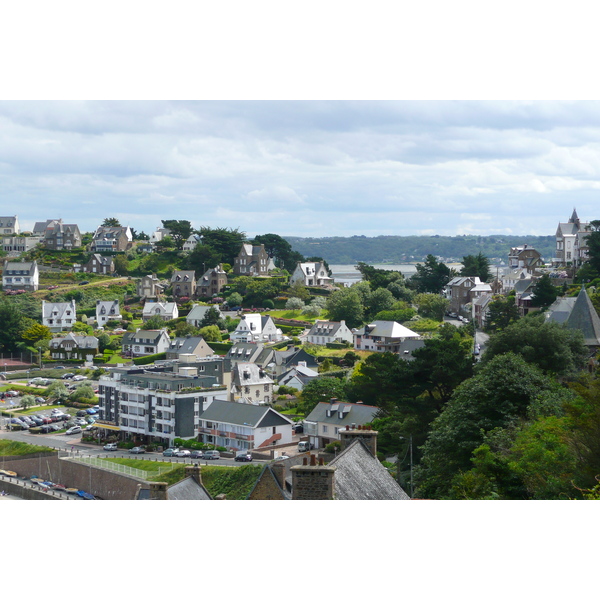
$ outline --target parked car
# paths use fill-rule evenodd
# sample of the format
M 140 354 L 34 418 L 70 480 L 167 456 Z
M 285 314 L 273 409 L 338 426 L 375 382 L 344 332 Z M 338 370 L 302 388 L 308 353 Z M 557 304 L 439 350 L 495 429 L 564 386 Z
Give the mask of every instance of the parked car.
M 204 456 L 203 458 L 207 460 L 216 460 L 220 458 L 220 452 L 215 450 L 209 450 L 204 452 Z
M 304 424 L 302 423 L 297 423 L 292 426 L 292 430 L 296 433 L 303 433 L 304 431 Z
M 89 281 L 82 281 L 77 285 L 86 285 L 90 283 Z
M 74 381 L 82 381 L 87 379 L 87 376 L 80 375 L 76 375 L 71 379 Z
M 204 458 L 204 452 L 201 451 L 203 450 L 192 450 L 191 458 Z
M 167 448 L 167 449 L 163 451 L 163 456 L 167 457 L 171 457 L 175 456 L 176 449 L 174 448 Z
M 83 418 L 76 418 L 75 420 L 75 424 L 81 426 L 85 426 L 88 424 L 87 421 Z
M 185 449 L 179 449 L 175 451 L 175 456 L 180 457 L 189 457 L 191 456 L 191 452 L 189 450 Z
M 236 455 L 235 460 L 235 461 L 242 462 L 251 462 L 252 460 L 252 455 L 249 453 L 243 453 Z
M 61 379 L 71 379 L 76 375 L 73 373 L 69 372 L 61 375 Z
M 36 396 L 35 399 L 36 402 L 40 404 L 42 404 L 46 402 L 46 399 L 40 396 Z
M 88 408 L 87 410 L 86 408 L 86 413 L 90 415 L 95 415 L 97 412 L 97 410 L 93 408 Z
M 275 461 L 279 461 L 286 460 L 290 458 L 289 456 L 281 455 L 274 459 Z
M 147 452 L 143 446 L 136 446 L 138 447 L 134 447 L 129 450 L 129 453 L 135 454 L 139 454 Z
M 73 435 L 82 433 L 82 429 L 80 425 L 75 425 L 71 427 L 65 431 L 66 435 Z
M 118 447 L 116 443 L 108 443 L 104 445 L 103 448 L 106 451 L 117 451 L 118 449 Z
M 86 410 L 78 410 L 76 414 L 77 417 L 85 417 L 87 414 Z

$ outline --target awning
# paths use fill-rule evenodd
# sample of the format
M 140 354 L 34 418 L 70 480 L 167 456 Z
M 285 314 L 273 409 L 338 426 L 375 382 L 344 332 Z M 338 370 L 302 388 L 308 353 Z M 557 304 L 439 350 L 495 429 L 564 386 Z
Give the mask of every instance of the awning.
M 120 427 L 112 425 L 102 423 L 98 423 L 97 421 L 93 423 L 94 428 L 95 427 L 112 430 L 116 431 L 120 431 Z

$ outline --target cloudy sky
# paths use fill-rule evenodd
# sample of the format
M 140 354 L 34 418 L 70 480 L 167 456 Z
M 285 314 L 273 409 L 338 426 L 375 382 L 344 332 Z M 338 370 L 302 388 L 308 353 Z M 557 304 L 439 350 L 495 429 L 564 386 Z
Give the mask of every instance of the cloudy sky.
M 0 193 L 3 215 L 18 214 L 23 229 L 32 228 L 34 221 L 57 218 L 78 224 L 83 231 L 92 231 L 105 217 L 117 217 L 122 223 L 148 233 L 161 225 L 161 219 L 188 219 L 195 226 L 239 228 L 251 235 L 270 232 L 295 236 L 514 234 L 548 235 L 576 209 L 583 220 L 599 218 L 597 208 L 600 189 L 600 102 L 354 101 L 5 101 L 0 102 Z

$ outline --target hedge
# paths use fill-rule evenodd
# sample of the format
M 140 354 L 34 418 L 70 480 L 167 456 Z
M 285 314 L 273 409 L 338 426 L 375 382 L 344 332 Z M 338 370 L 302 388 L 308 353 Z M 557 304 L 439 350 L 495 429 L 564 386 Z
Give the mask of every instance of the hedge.
M 162 352 L 157 354 L 139 357 L 133 359 L 133 363 L 136 365 L 144 365 L 153 363 L 158 360 L 166 360 L 166 352 Z

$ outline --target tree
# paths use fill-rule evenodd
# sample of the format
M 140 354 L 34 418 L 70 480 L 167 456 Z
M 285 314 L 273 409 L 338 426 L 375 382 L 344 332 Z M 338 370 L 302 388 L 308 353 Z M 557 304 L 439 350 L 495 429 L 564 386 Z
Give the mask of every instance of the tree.
M 304 301 L 297 297 L 291 297 L 286 301 L 286 305 L 285 306 L 286 310 L 301 310 L 305 308 L 305 304 Z
M 291 285 L 288 289 L 288 293 L 290 297 L 295 297 L 305 302 L 310 300 L 310 293 L 302 281 L 298 280 Z
M 234 307 L 241 306 L 243 299 L 242 295 L 236 292 L 234 292 L 228 297 L 227 302 L 230 307 Z
M 317 377 L 310 380 L 304 387 L 302 391 L 298 407 L 307 416 L 316 406 L 320 402 L 328 402 L 334 398 L 342 402 L 346 396 L 345 392 L 346 386 L 346 381 L 335 377 Z
M 502 330 L 512 323 L 520 318 L 519 311 L 515 299 L 515 294 L 513 293 L 506 296 L 497 296 L 489 303 L 485 326 L 486 331 L 491 333 Z
M 169 235 L 172 239 L 176 248 L 181 251 L 185 242 L 193 232 L 193 228 L 189 220 L 161 220 L 163 227 L 169 230 Z
M 428 293 L 439 294 L 443 288 L 450 280 L 452 276 L 452 270 L 443 263 L 438 261 L 433 255 L 429 254 L 426 258 L 424 263 L 420 263 L 416 265 L 416 273 L 410 278 L 409 283 L 416 288 L 417 292 L 422 293 Z
M 113 260 L 114 262 L 115 272 L 120 275 L 124 276 L 128 274 L 129 270 L 129 264 L 127 258 L 124 254 L 117 254 Z
M 213 325 L 217 326 L 220 329 L 225 329 L 225 324 L 224 320 L 219 310 L 215 306 L 211 306 L 206 312 L 202 320 L 199 324 L 200 328 L 207 327 Z
M 365 306 L 365 318 L 369 321 L 373 320 L 376 314 L 382 311 L 391 310 L 396 303 L 393 294 L 385 288 L 381 287 L 374 290 L 370 293 Z
M 246 234 L 237 229 L 225 228 L 220 228 L 212 229 L 209 227 L 202 227 L 197 231 L 202 237 L 202 245 L 208 247 L 216 254 L 220 256 L 219 262 L 224 262 L 233 264 L 240 251 L 242 245 L 246 240 Z
M 361 274 L 363 280 L 369 282 L 373 290 L 388 287 L 391 283 L 395 283 L 397 285 L 401 285 L 404 280 L 404 276 L 401 272 L 384 269 L 378 269 L 363 262 L 359 262 L 356 268 Z
M 363 323 L 364 311 L 360 297 L 354 286 L 347 288 L 343 288 L 334 292 L 329 296 L 326 307 L 330 320 L 335 321 L 345 320 L 346 324 L 349 328 L 359 327 Z
M 222 262 L 222 257 L 221 253 L 206 245 L 199 243 L 194 248 L 194 249 L 183 258 L 182 263 L 183 268 L 193 270 L 198 274 L 203 275 L 207 270 L 215 267 Z
M 590 222 L 591 233 L 588 234 L 586 238 L 586 242 L 588 249 L 588 254 L 589 258 L 588 263 L 591 267 L 597 276 L 600 275 L 600 220 L 595 220 Z
M 25 409 L 35 405 L 36 401 L 34 396 L 30 394 L 26 394 L 20 398 L 20 408 Z
M 164 318 L 159 315 L 152 315 L 148 320 L 144 322 L 144 330 L 159 330 L 165 328 L 166 324 Z
M 89 382 L 85 382 L 79 385 L 78 385 L 76 389 L 70 394 L 69 399 L 76 402 L 78 401 L 83 402 L 87 400 L 91 400 L 95 398 L 95 393 L 91 383 Z
M 463 257 L 462 264 L 463 265 L 460 271 L 460 275 L 471 277 L 479 277 L 481 281 L 486 282 L 490 277 L 490 264 L 488 258 L 483 255 L 481 251 L 476 255 L 468 255 Z
M 476 374 L 459 385 L 441 413 L 432 424 L 428 439 L 423 447 L 423 457 L 415 474 L 418 481 L 419 497 L 434 498 L 449 498 L 453 478 L 461 472 L 469 470 L 472 464 L 473 451 L 485 442 L 485 434 L 497 428 L 505 428 L 527 417 L 529 406 L 543 393 L 555 390 L 559 392 L 563 389 L 552 379 L 543 374 L 538 368 L 525 362 L 523 358 L 512 353 L 507 353 L 495 357 L 477 370 Z
M 70 395 L 65 385 L 62 381 L 53 381 L 47 388 L 47 395 L 53 402 L 58 403 L 62 403 Z
M 218 342 L 222 341 L 222 337 L 221 333 L 219 329 L 216 325 L 210 325 L 205 327 L 200 328 L 199 333 L 202 336 L 206 342 Z
M 522 356 L 527 363 L 535 365 L 545 372 L 563 376 L 577 371 L 583 368 L 587 354 L 583 336 L 580 331 L 569 329 L 562 325 L 555 322 L 545 321 L 544 315 L 538 314 L 531 314 L 512 323 L 502 330 L 491 335 L 481 359 L 482 363 L 490 362 L 496 356 L 508 353 L 513 353 Z
M 5 352 L 16 351 L 18 342 L 21 338 L 25 322 L 23 315 L 16 305 L 3 299 L 0 303 L 0 351 Z
M 449 300 L 438 294 L 430 293 L 420 293 L 414 298 L 414 302 L 418 309 L 418 312 L 420 316 L 438 321 L 443 321 L 443 317 L 449 306 Z
M 102 223 L 102 226 L 107 227 L 121 227 L 121 225 L 118 219 L 116 218 L 105 218 Z
M 559 291 L 557 287 L 553 285 L 552 281 L 547 273 L 545 273 L 538 279 L 533 288 L 532 295 L 531 306 L 544 309 L 550 306 L 557 298 Z
M 23 339 L 34 344 L 39 341 L 53 338 L 52 337 L 52 333 L 48 327 L 36 322 L 32 322 L 22 334 Z

